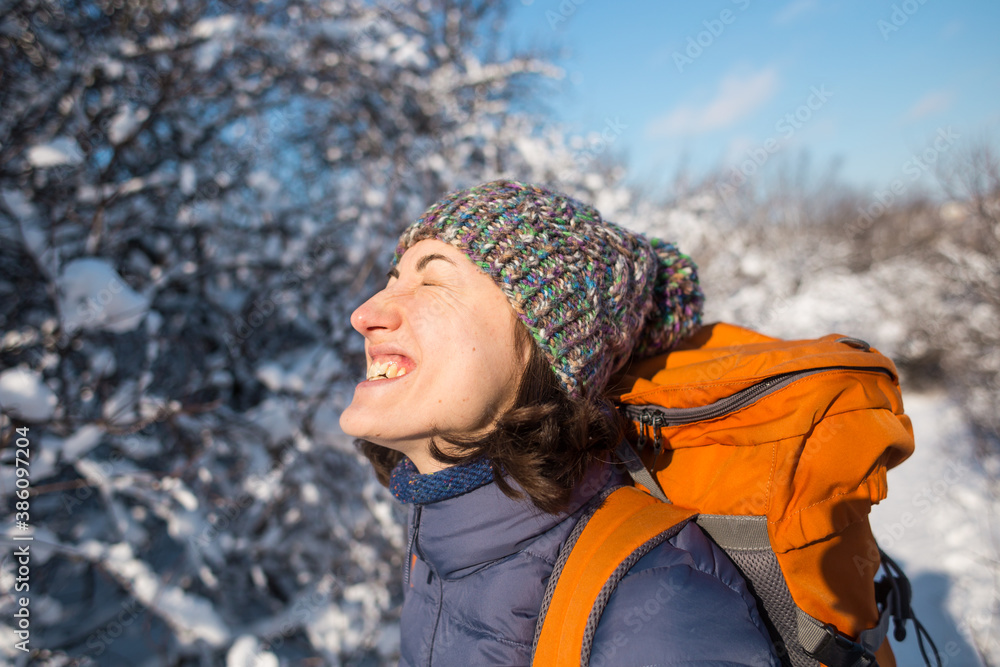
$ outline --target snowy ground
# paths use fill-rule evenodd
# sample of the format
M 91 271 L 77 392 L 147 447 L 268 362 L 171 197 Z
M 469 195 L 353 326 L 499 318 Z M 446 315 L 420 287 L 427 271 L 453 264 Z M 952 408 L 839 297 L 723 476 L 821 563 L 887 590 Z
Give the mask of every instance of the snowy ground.
M 872 510 L 871 522 L 880 546 L 904 568 L 914 589 L 914 609 L 938 646 L 943 664 L 949 667 L 980 667 L 982 663 L 975 648 L 977 636 L 979 645 L 988 644 L 987 654 L 998 655 L 998 620 L 994 614 L 1000 604 L 1000 583 L 997 579 L 998 550 L 997 546 L 998 510 L 988 491 L 988 475 L 972 463 L 965 448 L 957 446 L 966 439 L 959 413 L 943 394 L 905 394 L 905 408 L 913 422 L 917 446 L 914 456 L 889 473 L 889 497 Z M 907 640 L 893 645 L 900 667 L 923 664 L 912 629 L 908 624 Z

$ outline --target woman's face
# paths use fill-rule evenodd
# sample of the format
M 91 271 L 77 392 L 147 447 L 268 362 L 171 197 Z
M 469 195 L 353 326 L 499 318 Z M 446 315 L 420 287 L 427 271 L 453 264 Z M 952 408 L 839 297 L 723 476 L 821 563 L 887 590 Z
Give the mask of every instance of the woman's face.
M 367 379 L 357 385 L 352 402 L 339 419 L 345 433 L 406 453 L 422 474 L 446 467 L 429 455 L 429 443 L 434 436 L 473 436 L 487 433 L 499 416 L 513 404 L 521 373 L 531 350 L 519 348 L 515 334 L 516 316 L 500 288 L 459 250 L 439 240 L 423 240 L 408 248 L 391 274 L 388 285 L 358 308 L 351 316 L 351 325 L 366 338 Z M 447 444 L 437 440 L 437 445 L 447 451 Z

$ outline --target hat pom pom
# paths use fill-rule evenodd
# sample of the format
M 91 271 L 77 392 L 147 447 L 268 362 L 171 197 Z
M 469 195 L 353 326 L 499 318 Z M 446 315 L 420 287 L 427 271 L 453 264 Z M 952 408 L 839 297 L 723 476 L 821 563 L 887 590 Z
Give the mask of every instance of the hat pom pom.
M 701 325 L 704 296 L 698 280 L 696 264 L 689 256 L 679 251 L 674 244 L 655 239 L 649 239 L 658 261 L 652 297 L 652 306 L 646 318 L 645 325 L 633 353 L 635 357 L 642 358 L 670 350 L 684 338 L 695 332 Z

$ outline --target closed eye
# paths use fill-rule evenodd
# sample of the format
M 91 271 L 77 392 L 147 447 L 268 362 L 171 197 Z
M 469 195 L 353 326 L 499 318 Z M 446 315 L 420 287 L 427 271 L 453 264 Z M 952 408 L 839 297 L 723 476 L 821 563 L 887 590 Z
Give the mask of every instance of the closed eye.
M 447 286 L 446 284 L 439 283 L 432 279 L 428 280 L 426 276 L 428 265 L 435 260 L 441 260 L 450 265 L 455 266 L 454 262 L 446 256 L 435 253 L 421 257 L 416 266 L 417 273 L 421 275 L 421 281 L 420 286 L 438 287 Z M 399 279 L 400 275 L 398 267 L 392 267 L 387 273 L 388 281 L 390 285 L 394 279 Z M 434 273 L 433 268 L 429 273 Z

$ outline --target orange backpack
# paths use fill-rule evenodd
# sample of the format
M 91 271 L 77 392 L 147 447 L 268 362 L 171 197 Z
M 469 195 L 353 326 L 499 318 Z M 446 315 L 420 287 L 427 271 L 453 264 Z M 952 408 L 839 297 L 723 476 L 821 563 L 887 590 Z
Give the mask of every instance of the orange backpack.
M 729 324 L 710 325 L 669 353 L 633 364 L 615 380 L 613 397 L 636 428 L 617 453 L 637 485 L 617 489 L 596 506 L 570 537 L 553 572 L 537 627 L 533 664 L 548 667 L 588 665 L 592 637 L 610 592 L 637 559 L 693 519 L 726 552 L 745 576 L 783 664 L 801 667 L 896 666 L 886 635 L 890 616 L 896 619 L 896 637 L 901 639 L 903 620 L 912 619 L 906 577 L 878 548 L 867 520 L 871 505 L 887 497 L 886 471 L 904 461 L 914 450 L 911 422 L 904 413 L 894 363 L 860 340 L 834 335 L 815 340 L 783 341 Z M 878 583 L 874 579 L 881 562 L 886 574 Z M 923 627 L 914 619 L 923 652 Z

